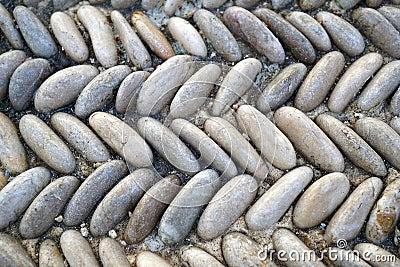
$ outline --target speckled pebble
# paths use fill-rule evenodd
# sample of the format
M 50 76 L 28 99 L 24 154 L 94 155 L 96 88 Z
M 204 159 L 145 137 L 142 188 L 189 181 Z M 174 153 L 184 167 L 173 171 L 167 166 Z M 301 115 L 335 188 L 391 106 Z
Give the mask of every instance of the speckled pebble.
M 161 257 L 156 254 L 149 251 L 145 251 L 139 253 L 136 258 L 136 266 L 139 267 L 148 267 L 152 266 L 157 267 L 172 267 L 172 266 L 168 261 Z
M 130 102 L 135 96 L 137 96 L 142 86 L 144 81 L 149 77 L 150 73 L 146 71 L 135 71 L 127 76 L 122 82 L 119 87 L 115 102 L 115 108 L 118 113 L 125 113 Z
M 124 250 L 118 242 L 110 238 L 105 238 L 100 241 L 99 246 L 99 255 L 102 263 L 104 267 L 129 267 L 131 266 L 124 252 Z
M 0 233 L 0 266 L 15 266 L 34 267 L 36 266 L 33 261 L 28 254 L 21 244 L 15 238 L 10 235 L 4 233 Z
M 12 75 L 19 65 L 21 65 L 27 57 L 25 53 L 25 52 L 18 50 L 11 50 L 0 55 L 0 99 L 2 99 L 6 96 L 8 89 L 10 79 Z
M 39 251 L 39 266 L 42 267 L 64 267 L 64 260 L 57 246 L 56 242 L 50 239 L 46 239 L 41 243 Z
M 23 40 L 20 33 L 17 29 L 15 23 L 14 25 L 13 19 L 11 15 L 5 7 L 0 2 L 0 28 L 12 46 L 16 49 L 23 49 L 24 43 L 23 45 Z

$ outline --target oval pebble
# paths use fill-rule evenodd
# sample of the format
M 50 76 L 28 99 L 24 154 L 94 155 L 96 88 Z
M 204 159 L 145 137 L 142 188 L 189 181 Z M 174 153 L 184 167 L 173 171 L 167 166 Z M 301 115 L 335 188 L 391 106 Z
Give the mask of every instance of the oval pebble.
M 362 88 L 366 82 L 381 66 L 383 62 L 383 58 L 380 54 L 376 53 L 368 53 L 357 60 L 348 67 L 345 72 L 337 83 L 333 91 L 332 92 L 327 104 L 330 111 L 337 113 L 342 112 L 355 96 Z
M 379 178 L 373 177 L 361 183 L 350 195 L 332 217 L 326 229 L 324 237 L 328 244 L 342 240 L 350 241 L 355 238 L 361 230 L 364 224 L 365 220 L 373 206 L 381 191 L 383 186 L 382 182 Z
M 332 172 L 341 172 L 344 168 L 344 158 L 340 152 L 334 144 L 316 124 L 301 111 L 292 107 L 282 107 L 275 112 L 274 117 L 275 125 L 285 134 L 295 147 L 302 154 L 310 161 L 322 169 Z
M 222 264 L 216 259 L 214 257 L 203 250 L 199 248 L 192 246 L 185 246 L 180 249 L 180 258 L 182 262 L 188 266 L 195 267 L 202 267 L 206 266 L 211 267 L 223 267 L 224 265 Z
M 79 186 L 80 183 L 78 179 L 73 176 L 65 176 L 67 177 L 58 178 L 41 191 L 26 211 L 22 219 L 19 227 L 19 231 L 22 236 L 27 239 L 37 238 L 46 232 L 51 227 L 54 222 L 54 218 L 58 216 L 70 198 Z
M 227 0 L 203 0 L 202 2 L 202 6 L 205 8 L 210 9 L 216 9 L 223 5 Z
M 156 254 L 149 251 L 143 251 L 138 254 L 136 258 L 136 266 L 139 267 L 147 267 L 151 266 L 164 267 L 169 267 L 173 266 L 169 264 L 165 259 L 161 257 Z
M 391 101 L 390 102 L 390 109 L 395 115 L 399 116 L 400 114 L 400 86 L 392 97 Z
M 64 106 L 72 103 L 76 100 L 83 89 L 99 72 L 94 66 L 86 65 L 80 65 L 76 66 L 70 67 L 61 70 L 52 75 L 46 80 L 42 84 L 37 91 L 34 100 L 36 110 L 42 113 L 50 112 Z M 68 91 L 64 89 L 68 87 Z
M 373 244 L 367 243 L 360 243 L 356 245 L 355 244 L 354 250 L 360 253 L 361 257 L 367 262 L 374 267 L 395 267 L 399 266 L 400 260 L 399 258 L 398 258 L 393 254 L 384 249 Z
M 39 251 L 39 266 L 42 267 L 64 267 L 64 260 L 57 246 L 57 243 L 50 239 L 46 239 L 41 243 Z
M 102 263 L 104 267 L 129 267 L 131 266 L 125 254 L 123 249 L 120 244 L 116 241 L 110 238 L 105 238 L 100 241 L 99 246 L 99 255 Z
M 79 1 L 80 0 L 53 0 L 53 5 L 55 10 L 62 10 L 67 9 L 72 6 L 76 5 Z
M 350 184 L 348 178 L 342 173 L 335 172 L 325 175 L 312 184 L 301 196 L 296 205 L 293 212 L 293 221 L 296 226 L 302 229 L 310 228 L 318 225 L 331 215 L 334 211 L 343 201 L 346 197 L 350 189 Z
M 393 128 L 400 136 L 400 117 L 396 117 L 395 119 L 394 117 L 390 123 L 391 128 Z
M 378 9 L 378 10 L 398 31 L 400 31 L 400 8 L 389 6 L 383 6 Z
M 111 6 L 115 9 L 124 9 L 132 7 L 137 1 L 138 0 L 111 0 Z
M 28 254 L 19 241 L 10 235 L 4 233 L 0 233 L 0 266 L 15 266 L 34 267 L 36 266 L 33 261 Z
M 16 49 L 23 49 L 24 45 L 20 32 L 18 31 L 11 15 L 5 7 L 0 2 L 0 28 L 3 33 L 12 46 Z
M 6 95 L 8 90 L 10 79 L 12 75 L 19 65 L 20 65 L 24 62 L 27 57 L 25 53 L 25 52 L 18 50 L 11 50 L 0 55 L 0 99 L 3 99 Z
M 75 193 L 64 211 L 64 225 L 71 226 L 77 225 L 87 218 L 87 217 L 98 202 L 112 187 L 128 173 L 127 167 L 123 161 L 119 160 L 114 160 L 103 164 L 87 177 Z
M 245 216 L 246 223 L 251 230 L 260 230 L 273 227 L 276 222 L 278 222 L 288 209 L 293 202 L 312 179 L 313 177 L 313 172 L 311 168 L 304 166 L 295 169 L 286 174 L 282 177 L 269 188 L 254 204 L 248 211 Z
M 324 5 L 326 1 L 327 0 L 300 0 L 299 3 L 300 6 L 302 10 L 313 10 L 318 8 Z
M 173 16 L 177 9 L 181 8 L 184 1 L 182 0 L 166 0 L 164 7 L 164 12 L 169 16 Z
M 174 244 L 183 240 L 190 231 L 201 212 L 204 206 L 208 204 L 211 199 L 220 188 L 221 185 L 218 173 L 210 169 L 208 169 L 200 172 L 190 179 L 187 184 L 183 187 L 173 200 L 161 218 L 158 230 L 158 234 L 163 242 L 168 245 Z
M 53 131 L 45 122 L 35 115 L 27 114 L 22 117 L 19 123 L 19 129 L 24 140 L 37 156 L 53 169 L 61 173 L 70 173 L 74 171 L 76 164 L 74 156 L 68 147 Z
M 130 102 L 135 96 L 137 96 L 144 81 L 149 77 L 150 73 L 146 71 L 137 71 L 128 75 L 122 82 L 119 87 L 115 102 L 115 108 L 118 113 L 125 113 Z
M 285 103 L 294 93 L 301 83 L 306 74 L 307 70 L 306 66 L 301 63 L 295 63 L 288 66 L 279 72 L 267 86 L 265 87 L 257 101 L 257 108 L 263 112 L 267 112 L 275 109 L 279 107 Z
M 18 218 L 26 209 L 34 199 L 39 192 L 50 182 L 50 173 L 45 167 L 36 167 L 24 172 L 16 177 L 3 188 L 0 192 L 0 229 L 5 228 L 18 219 Z

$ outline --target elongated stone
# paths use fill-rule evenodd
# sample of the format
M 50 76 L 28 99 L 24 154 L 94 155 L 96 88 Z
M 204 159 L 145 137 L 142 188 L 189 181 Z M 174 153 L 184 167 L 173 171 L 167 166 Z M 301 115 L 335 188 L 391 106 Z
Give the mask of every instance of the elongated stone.
M 136 0 L 111 0 L 111 6 L 115 9 L 126 9 L 131 7 L 138 1 Z
M 393 128 L 400 136 L 400 118 L 398 117 L 394 118 L 393 118 L 390 123 L 391 128 Z
M 10 235 L 4 233 L 0 233 L 0 266 L 19 266 L 34 267 L 36 266 L 33 261 L 28 254 L 21 244 L 15 238 Z
M 23 49 L 24 45 L 23 40 L 20 33 L 17 29 L 13 21 L 13 19 L 11 15 L 5 7 L 0 2 L 0 28 L 2 32 L 3 32 L 7 39 L 13 47 L 13 48 L 18 49 Z
M 167 261 L 163 258 L 154 253 L 153 253 L 149 251 L 143 251 L 138 254 L 136 258 L 136 266 L 139 267 L 157 266 L 158 267 L 171 267 L 172 265 Z
M 302 10 L 313 10 L 318 8 L 325 4 L 326 0 L 300 0 L 300 2 L 299 3 Z
M 227 0 L 203 0 L 202 2 L 202 6 L 207 9 L 216 9 L 223 5 Z
M 17 68 L 17 67 L 23 63 L 27 56 L 26 56 L 25 52 L 18 50 L 11 50 L 0 55 L 0 99 L 2 99 L 6 96 L 11 76 Z
M 391 101 L 390 102 L 390 108 L 391 112 L 398 116 L 400 115 L 400 87 L 399 87 L 396 92 L 392 97 Z
M 214 257 L 203 250 L 199 248 L 192 246 L 185 246 L 180 249 L 180 258 L 184 264 L 187 264 L 188 266 L 199 267 L 207 266 L 212 267 L 223 267 L 224 265 L 222 264 L 216 259 Z
M 139 92 L 144 81 L 149 77 L 150 73 L 146 71 L 137 71 L 128 75 L 122 82 L 119 87 L 115 102 L 115 108 L 118 113 L 124 113 L 126 112 L 130 102 L 133 98 L 137 96 Z
M 355 244 L 354 250 L 359 252 L 362 258 L 371 265 L 375 267 L 393 266 L 394 267 L 399 265 L 400 261 L 400 259 L 395 256 L 395 255 L 380 247 L 373 244 L 367 243 L 360 243 L 356 245 Z M 387 261 L 382 260 L 387 258 Z
M 75 5 L 80 1 L 78 0 L 53 0 L 53 5 L 55 10 L 63 10 Z M 90 0 L 89 2 L 91 2 Z
M 164 12 L 169 16 L 173 16 L 177 9 L 179 9 L 179 7 L 181 7 L 184 2 L 183 0 L 166 0 L 164 7 Z
M 42 267 L 64 267 L 64 260 L 57 246 L 56 242 L 50 239 L 46 239 L 41 243 L 39 251 L 39 266 Z
M 399 32 L 400 30 L 400 8 L 389 6 L 383 6 L 378 9 L 378 11 L 396 28 Z
M 71 267 L 86 266 L 101 267 L 95 256 L 89 243 L 78 231 L 74 230 L 67 230 L 61 235 L 60 242 L 63 254 Z
M 123 249 L 118 242 L 110 238 L 105 238 L 100 241 L 99 248 L 99 253 L 101 261 L 104 267 L 129 267 L 131 266 L 125 254 Z

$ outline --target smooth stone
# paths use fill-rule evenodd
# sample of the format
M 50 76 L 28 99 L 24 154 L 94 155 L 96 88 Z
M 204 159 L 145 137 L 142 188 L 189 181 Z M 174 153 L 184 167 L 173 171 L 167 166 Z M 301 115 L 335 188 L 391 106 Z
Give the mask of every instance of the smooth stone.
M 42 267 L 64 267 L 64 260 L 57 246 L 57 243 L 50 239 L 46 239 L 41 243 L 39 251 L 39 266 Z
M 143 251 L 138 254 L 136 258 L 136 266 L 139 267 L 152 267 L 150 266 L 157 267 L 172 267 L 172 265 L 163 258 L 154 253 L 153 253 L 149 251 Z
M 207 119 L 204 125 L 205 132 L 231 156 L 232 160 L 236 163 L 238 167 L 252 175 L 260 182 L 264 181 L 268 174 L 271 166 L 265 162 L 255 149 L 251 145 L 235 127 L 227 121 L 218 117 L 213 117 L 208 119 Z
M 121 42 L 132 63 L 139 69 L 145 69 L 151 67 L 152 61 L 149 53 L 144 45 L 123 15 L 119 12 L 115 10 L 111 12 L 111 18 L 114 27 L 119 34 Z
M 154 115 L 160 112 L 166 105 L 170 103 L 179 87 L 187 81 L 196 71 L 196 63 L 190 55 L 178 55 L 172 57 L 163 63 L 153 72 L 151 74 L 143 84 L 138 96 L 137 103 L 137 113 L 144 116 Z
M 76 62 L 83 62 L 87 60 L 89 56 L 89 50 L 80 32 L 73 19 L 68 15 L 62 12 L 56 12 L 51 15 L 50 22 L 51 27 L 54 34 L 57 40 L 62 47 L 65 51 L 67 56 Z
M 332 140 L 341 150 L 346 157 L 354 164 L 372 174 L 383 177 L 387 175 L 387 170 L 384 162 L 380 156 L 353 130 L 337 119 L 327 114 L 321 114 L 316 119 L 317 124 Z
M 218 90 L 213 103 L 212 112 L 213 116 L 218 116 L 228 111 L 234 103 L 244 95 L 253 85 L 257 76 L 260 72 L 262 68 L 262 63 L 258 59 L 252 58 L 247 58 L 237 63 L 225 76 Z
M 158 182 L 149 189 L 140 200 L 132 213 L 125 231 L 124 238 L 127 242 L 135 244 L 138 243 L 148 236 L 157 224 L 159 220 L 168 206 L 181 189 L 180 185 L 181 183 L 179 177 L 175 175 L 169 175 Z
M 164 10 L 165 14 L 167 14 L 169 16 L 173 16 L 176 11 L 177 10 L 181 7 L 184 2 L 183 0 L 167 0 L 165 1 Z
M 347 10 L 352 8 L 357 5 L 360 1 L 361 0 L 335 0 L 335 3 L 342 9 Z M 366 2 L 370 1 L 371 0 L 366 0 Z M 372 0 L 374 1 L 376 0 Z M 382 0 L 378 0 L 380 1 Z
M 358 30 L 348 22 L 336 15 L 332 13 L 324 11 L 321 11 L 316 14 L 316 18 L 322 25 L 328 33 L 331 39 L 336 46 L 342 51 L 352 57 L 360 54 L 364 51 L 365 45 L 364 40 L 362 36 Z
M 141 38 L 158 57 L 164 60 L 166 60 L 176 55 L 171 45 L 164 35 L 157 27 L 149 18 L 148 16 L 140 11 L 134 11 L 131 17 L 131 21 L 134 27 L 137 31 Z
M 0 28 L 3 33 L 14 49 L 23 49 L 24 45 L 23 40 L 19 31 L 18 31 L 11 15 L 5 7 L 0 3 Z
M 298 29 L 312 44 L 315 48 L 321 51 L 327 51 L 331 49 L 332 45 L 329 37 L 327 33 L 323 27 L 312 17 L 306 13 L 297 11 L 293 11 L 286 15 L 285 18 L 288 22 Z
M 109 231 L 127 215 L 129 211 L 133 209 L 146 191 L 150 189 L 157 181 L 157 176 L 151 169 L 138 169 L 133 172 L 122 180 L 108 193 L 97 207 L 92 216 L 90 223 L 90 231 L 93 236 L 99 236 L 107 234 Z
M 249 209 L 245 216 L 246 223 L 250 230 L 261 230 L 273 227 L 278 222 L 301 192 L 313 178 L 313 172 L 311 168 L 304 166 L 303 167 L 299 167 L 287 173 L 272 185 Z
M 203 0 L 201 1 L 202 3 L 202 7 L 208 9 L 217 9 L 223 5 L 227 0 Z
M 20 119 L 19 126 L 20 132 L 24 140 L 34 153 L 50 167 L 61 173 L 70 173 L 74 171 L 76 166 L 75 158 L 74 156 L 68 147 L 54 132 L 45 122 L 35 115 L 27 114 Z
M 326 1 L 327 0 L 300 0 L 299 4 L 302 10 L 313 10 L 318 8 L 324 5 Z
M 110 68 L 96 76 L 82 91 L 76 101 L 75 106 L 75 113 L 78 117 L 83 118 L 87 118 L 94 112 L 103 108 L 113 100 L 113 94 L 115 90 L 124 79 L 127 76 L 132 72 L 130 68 L 126 65 L 118 65 Z
M 68 204 L 64 212 L 64 225 L 71 226 L 77 225 L 87 218 L 90 213 L 102 197 L 104 197 L 110 189 L 128 173 L 128 169 L 125 163 L 120 160 L 114 160 L 103 164 L 87 177 L 75 193 Z
M 201 166 L 195 156 L 190 150 L 171 130 L 155 119 L 148 117 L 143 117 L 138 120 L 137 126 L 139 134 L 154 148 L 163 159 L 179 170 L 190 175 L 193 175 L 201 170 Z
M 190 179 L 184 187 L 180 191 L 173 200 L 163 215 L 159 223 L 158 234 L 163 242 L 168 245 L 172 245 L 181 241 L 188 235 L 198 217 L 201 214 L 203 207 L 209 203 L 211 199 L 220 188 L 221 185 L 218 173 L 211 169 L 208 169 L 200 172 Z
M 235 0 L 235 5 L 238 6 L 245 8 L 249 8 L 255 5 L 260 1 L 258 0 Z
M 292 3 L 292 0 L 271 0 L 272 9 L 274 10 L 278 10 L 283 9 L 291 3 Z
M 347 250 L 341 249 L 334 247 L 329 247 L 328 249 L 333 255 L 337 255 L 337 257 L 333 256 L 335 257 L 332 259 L 334 265 L 340 267 L 369 267 L 372 265 L 370 265 L 363 260 L 362 259 L 359 254 L 358 254 L 352 250 Z
M 3 99 L 6 95 L 8 90 L 10 79 L 12 75 L 17 68 L 19 66 L 25 61 L 27 57 L 25 53 L 25 52 L 18 50 L 11 50 L 0 55 L 0 99 Z
M 209 41 L 215 50 L 226 60 L 235 62 L 241 60 L 242 54 L 238 44 L 236 40 L 232 34 L 226 26 L 222 22 L 219 18 L 209 11 L 204 9 L 199 9 L 194 13 L 193 18 L 194 21 L 198 27 Z
M 75 5 L 80 1 L 78 0 L 53 0 L 53 5 L 55 10 L 62 10 L 67 9 Z
M 345 72 L 337 83 L 333 91 L 332 92 L 327 104 L 330 111 L 337 113 L 344 111 L 347 106 L 370 78 L 381 66 L 383 62 L 383 58 L 380 54 L 376 53 L 368 53 L 355 61 L 347 68 Z
M 394 113 L 395 115 L 399 116 L 400 114 L 400 86 L 395 93 L 392 97 L 392 98 L 390 102 L 390 111 Z
M 331 172 L 340 172 L 344 170 L 344 159 L 341 153 L 334 144 L 316 124 L 301 111 L 292 107 L 282 107 L 275 112 L 274 119 L 276 125 L 289 139 L 297 150 L 311 162 L 322 169 Z
M 74 230 L 66 230 L 61 236 L 60 241 L 60 245 L 63 253 L 70 267 L 76 267 L 87 266 L 96 267 L 101 267 L 95 256 L 89 243 L 78 231 Z
M 355 244 L 354 250 L 360 252 L 361 257 L 372 266 L 375 267 L 398 267 L 400 262 L 400 259 L 398 258 L 393 254 L 384 249 L 373 244 L 367 243 L 360 243 L 356 245 Z M 393 260 L 394 258 L 394 262 L 389 261 L 389 259 Z M 383 261 L 382 259 L 388 259 L 387 261 Z
M 241 122 L 245 129 L 245 132 L 258 150 L 269 162 L 277 168 L 284 170 L 291 169 L 296 166 L 296 153 L 288 138 L 263 114 L 255 108 L 249 105 L 241 105 L 236 113 L 236 119 Z
M 393 118 L 390 123 L 391 128 L 393 128 L 400 136 L 400 117 L 395 117 L 397 118 Z
M 126 9 L 131 7 L 138 1 L 136 0 L 111 0 L 111 6 L 115 9 Z
M 216 259 L 213 256 L 201 249 L 193 246 L 185 246 L 180 249 L 180 258 L 182 262 L 188 266 L 195 267 L 202 267 L 206 266 L 211 267 L 223 267 L 224 265 L 222 264 Z
M 34 99 L 35 109 L 40 112 L 43 113 L 49 112 L 72 103 L 76 100 L 83 89 L 90 81 L 98 75 L 99 71 L 94 66 L 86 65 L 76 65 L 78 66 L 69 67 L 61 70 L 52 75 L 46 80 L 42 84 L 37 91 Z
M 257 101 L 257 108 L 262 112 L 268 112 L 274 110 L 282 105 L 289 100 L 296 90 L 300 85 L 307 72 L 307 69 L 305 65 L 301 63 L 294 63 L 286 67 L 277 74 L 273 79 L 263 90 L 260 96 Z
M 108 160 L 110 156 L 106 147 L 96 135 L 85 124 L 75 117 L 69 114 L 61 112 L 57 112 L 51 116 L 51 124 L 56 131 L 73 147 L 89 161 L 92 162 L 103 162 Z
M 398 30 L 380 13 L 374 9 L 370 8 L 359 8 L 352 12 L 352 18 L 356 27 L 360 29 L 363 34 L 377 47 L 381 49 L 385 52 L 391 56 L 395 58 L 400 58 L 400 34 Z
M 380 6 L 383 1 L 384 0 L 367 0 L 365 1 L 368 7 L 376 8 Z
M 342 240 L 346 240 L 347 242 L 357 237 L 362 228 L 367 217 L 382 189 L 383 185 L 382 181 L 378 178 L 372 177 L 361 183 L 350 195 L 332 217 L 326 229 L 324 237 L 328 244 Z
M 118 242 L 113 239 L 109 238 L 105 238 L 100 241 L 99 246 L 99 255 L 102 263 L 104 267 L 129 267 L 131 266 L 125 254 L 124 250 Z
M 0 112 L 0 159 L 2 166 L 13 174 L 17 174 L 27 170 L 28 167 L 25 149 L 18 135 L 17 129 L 13 122 L 3 113 Z
M 35 264 L 18 240 L 10 235 L 4 233 L 0 233 L 0 266 L 16 266 L 33 267 L 37 266 Z
M 357 121 L 354 126 L 355 131 L 369 144 L 396 168 L 400 170 L 400 157 L 398 156 L 400 153 L 400 135 L 387 124 L 379 119 L 368 117 L 366 117 Z
M 207 48 L 200 34 L 188 21 L 178 17 L 173 17 L 168 20 L 167 26 L 168 30 L 172 36 L 184 49 L 187 53 L 196 56 L 203 58 L 207 56 Z
M 200 217 L 197 228 L 197 233 L 202 239 L 211 240 L 219 236 L 225 232 L 243 213 L 250 205 L 256 197 L 258 186 L 257 180 L 249 175 L 240 175 L 233 178 L 229 181 L 217 192 Z
M 294 106 L 299 109 L 305 112 L 311 111 L 317 107 L 322 103 L 332 87 L 344 67 L 346 62 L 345 58 L 342 53 L 336 51 L 332 51 L 323 56 L 314 66 L 305 79 L 299 89 L 295 97 Z
M 197 112 L 200 107 L 208 100 L 210 93 L 215 86 L 217 81 L 221 74 L 221 68 L 214 64 L 207 64 L 191 76 L 179 89 L 175 95 L 171 103 L 170 108 L 170 112 L 169 116 L 171 116 L 174 118 L 185 118 L 190 116 Z
M 103 112 L 94 112 L 89 119 L 89 124 L 101 139 L 111 147 L 115 152 L 126 160 L 128 164 L 130 164 L 138 168 L 151 166 L 153 161 L 153 154 L 151 149 L 142 137 L 133 129 L 127 124 L 118 118 L 110 114 Z
M 46 79 L 50 76 L 53 71 L 53 69 L 49 61 L 45 59 L 38 58 L 29 60 L 23 63 L 15 70 L 10 79 L 9 88 L 9 98 L 11 103 L 13 107 L 16 111 L 21 111 L 28 108 L 30 104 L 33 97 L 34 93 L 44 81 Z
M 224 22 L 233 33 L 248 43 L 260 54 L 266 56 L 269 61 L 273 63 L 283 63 L 285 59 L 285 53 L 283 47 L 279 41 L 263 22 L 250 12 L 243 8 L 234 6 L 226 9 L 223 14 Z
M 150 73 L 146 71 L 135 71 L 127 76 L 122 82 L 119 87 L 116 97 L 115 104 L 115 108 L 117 112 L 122 114 L 126 112 L 130 102 L 135 96 L 137 96 L 145 80 L 149 77 Z
M 77 12 L 77 16 L 79 20 L 87 30 L 89 34 L 94 52 L 95 55 L 100 64 L 106 68 L 109 68 L 117 65 L 118 58 L 117 49 L 112 29 L 108 22 L 107 18 L 100 10 L 93 6 L 86 5 L 80 7 Z
M 19 231 L 22 236 L 27 239 L 31 239 L 39 237 L 45 233 L 54 223 L 54 218 L 58 216 L 70 198 L 79 186 L 80 183 L 78 179 L 73 176 L 67 176 L 56 179 L 43 189 L 26 211 L 19 226 Z
M 310 228 L 318 225 L 331 215 L 336 209 L 345 199 L 350 189 L 350 184 L 348 178 L 342 173 L 335 172 L 326 175 L 320 178 L 315 182 L 302 194 L 295 207 L 293 213 L 293 221 L 296 226 L 302 229 Z
M 0 229 L 4 229 L 17 220 L 18 218 L 26 209 L 43 188 L 50 182 L 50 173 L 45 167 L 36 167 L 24 172 L 16 177 L 3 188 L 0 192 Z
M 400 8 L 389 6 L 383 6 L 378 9 L 378 11 L 396 28 L 399 32 L 400 30 Z

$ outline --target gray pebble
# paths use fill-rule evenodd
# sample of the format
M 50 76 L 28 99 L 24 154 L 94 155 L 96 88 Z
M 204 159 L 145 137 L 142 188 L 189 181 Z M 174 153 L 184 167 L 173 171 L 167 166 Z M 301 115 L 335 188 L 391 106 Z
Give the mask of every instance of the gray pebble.
M 313 10 L 318 8 L 324 5 L 326 1 L 327 0 L 300 0 L 299 3 L 300 6 L 302 10 Z
M 172 265 L 168 263 L 165 259 L 161 257 L 156 254 L 149 251 L 143 251 L 138 254 L 136 258 L 136 266 L 139 267 L 172 267 Z
M 53 5 L 55 10 L 62 10 L 67 9 L 75 5 L 80 1 L 78 0 L 53 0 Z
M 5 228 L 18 219 L 18 218 L 26 209 L 34 199 L 39 192 L 50 182 L 50 172 L 46 168 L 40 167 L 36 167 L 25 172 L 16 177 L 3 188 L 0 192 L 0 230 Z
M 367 243 L 360 243 L 356 245 L 355 244 L 354 250 L 358 252 L 364 260 L 374 267 L 398 267 L 400 263 L 400 259 L 398 258 L 393 254 L 384 249 L 373 244 Z M 382 260 L 386 258 L 386 261 Z M 393 260 L 394 258 L 394 261 L 390 261 Z
M 390 104 L 390 109 L 395 115 L 399 116 L 400 114 L 400 87 L 399 87 L 396 92 L 392 97 Z
M 361 0 L 335 0 L 335 2 L 340 8 L 345 10 L 350 9 L 357 5 L 360 1 Z M 366 0 L 366 2 L 370 1 L 371 0 Z M 378 0 L 380 1 L 382 0 Z
M 368 7 L 376 8 L 380 6 L 383 1 L 384 0 L 367 0 L 365 1 Z
M 383 6 L 377 10 L 395 27 L 399 32 L 400 30 L 400 8 L 389 6 Z
M 19 241 L 10 235 L 4 233 L 0 233 L 0 265 L 6 267 L 11 266 L 9 267 L 15 266 L 34 267 L 36 266 L 33 261 L 28 254 Z
M 42 267 L 64 267 L 64 260 L 57 246 L 57 243 L 50 239 L 46 239 L 41 243 L 39 251 L 39 266 Z
M 392 119 L 390 123 L 391 128 L 393 128 L 400 136 L 400 117 L 396 117 Z
M 128 173 L 127 167 L 123 161 L 119 160 L 114 160 L 103 164 L 95 170 L 92 174 L 88 176 L 75 193 L 65 209 L 64 216 L 64 224 L 68 226 L 76 225 L 82 222 L 87 217 L 98 202 L 112 187 Z
M 271 0 L 272 9 L 277 10 L 285 8 L 288 4 L 292 3 L 292 0 Z
M 22 6 L 17 6 L 13 11 L 13 15 L 24 38 L 27 44 L 34 54 L 39 57 L 49 58 L 53 56 L 58 53 L 58 49 L 52 37 L 46 28 L 37 16 L 30 10 L 26 7 Z
M 238 6 L 245 8 L 249 8 L 255 5 L 260 1 L 258 0 L 235 0 L 235 5 Z
M 11 50 L 0 55 L 0 99 L 2 99 L 6 96 L 8 89 L 10 79 L 13 73 L 17 68 L 20 65 L 24 62 L 27 57 L 25 53 L 25 52 L 18 50 Z
M 149 77 L 150 73 L 146 71 L 137 71 L 130 74 L 123 80 L 118 89 L 118 92 L 116 96 L 115 104 L 115 108 L 118 113 L 125 113 L 130 102 L 134 97 L 138 95 L 142 85 L 147 78 Z
M 227 0 L 202 0 L 201 3 L 202 1 L 202 6 L 207 9 L 216 9 L 222 6 Z
M 177 10 L 181 7 L 184 2 L 183 0 L 167 0 L 165 1 L 164 10 L 165 14 L 167 14 L 169 16 L 173 16 L 176 11 Z
M 0 28 L 3 33 L 12 46 L 16 49 L 23 49 L 24 46 L 22 38 L 20 33 L 17 29 L 13 21 L 13 19 L 11 15 L 5 7 L 0 2 Z
M 100 241 L 99 246 L 99 255 L 102 263 L 104 267 L 129 267 L 131 266 L 125 254 L 124 250 L 118 242 L 110 238 L 105 238 Z
M 138 1 L 136 0 L 111 0 L 111 6 L 115 9 L 126 9 L 132 7 Z
M 185 246 L 180 249 L 180 258 L 182 262 L 188 266 L 193 267 L 202 267 L 206 266 L 211 267 L 223 267 L 224 265 L 222 264 L 216 259 L 214 257 L 203 250 L 199 248 L 192 246 Z
M 54 223 L 54 218 L 58 216 L 70 198 L 79 186 L 80 183 L 78 179 L 73 176 L 65 176 L 67 177 L 58 178 L 41 191 L 26 211 L 22 219 L 19 227 L 19 231 L 22 236 L 27 239 L 31 239 L 36 238 L 44 234 Z

